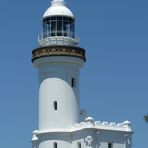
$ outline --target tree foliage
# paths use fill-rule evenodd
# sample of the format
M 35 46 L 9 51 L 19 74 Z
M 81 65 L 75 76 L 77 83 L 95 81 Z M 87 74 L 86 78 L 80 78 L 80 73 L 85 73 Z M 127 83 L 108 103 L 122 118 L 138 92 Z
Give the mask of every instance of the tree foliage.
M 144 120 L 147 122 L 148 122 L 148 114 L 144 116 Z

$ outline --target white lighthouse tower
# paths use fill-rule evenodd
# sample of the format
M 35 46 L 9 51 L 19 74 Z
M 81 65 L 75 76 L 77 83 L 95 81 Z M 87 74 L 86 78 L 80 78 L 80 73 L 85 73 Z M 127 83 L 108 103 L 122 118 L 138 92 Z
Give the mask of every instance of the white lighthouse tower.
M 64 0 L 53 0 L 50 7 L 47 10 L 43 16 L 43 30 L 39 38 L 39 43 L 40 47 L 32 51 L 32 61 L 34 65 L 38 70 L 39 74 L 39 125 L 38 130 L 33 132 L 32 143 L 33 148 L 84 148 L 88 147 L 97 148 L 131 148 L 131 133 L 130 122 L 126 121 L 122 123 L 112 123 L 96 121 L 92 118 L 88 117 L 83 121 L 80 122 L 79 90 L 79 72 L 80 68 L 84 65 L 85 61 L 85 49 L 78 47 L 78 40 L 75 35 L 75 19 L 73 14 L 66 6 Z

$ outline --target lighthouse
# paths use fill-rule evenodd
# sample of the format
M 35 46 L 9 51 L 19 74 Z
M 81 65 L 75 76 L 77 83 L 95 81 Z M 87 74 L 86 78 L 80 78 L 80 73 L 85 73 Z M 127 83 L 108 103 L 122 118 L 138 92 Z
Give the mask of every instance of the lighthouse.
M 32 132 L 32 148 L 84 148 L 88 147 L 97 148 L 131 148 L 131 138 L 132 132 L 129 120 L 121 123 L 94 121 L 93 117 L 85 117 L 84 112 L 80 110 L 79 79 L 80 71 L 81 67 L 83 67 L 86 60 L 85 53 L 85 49 L 78 46 L 79 42 L 78 38 L 76 37 L 75 26 L 75 18 L 71 10 L 67 8 L 64 0 L 52 0 L 50 7 L 46 11 L 43 16 L 42 25 L 42 31 L 38 39 L 39 47 L 32 51 L 32 61 L 33 65 L 37 68 L 38 72 L 39 80 L 39 114 L 38 129 Z M 85 119 L 82 121 L 81 115 Z

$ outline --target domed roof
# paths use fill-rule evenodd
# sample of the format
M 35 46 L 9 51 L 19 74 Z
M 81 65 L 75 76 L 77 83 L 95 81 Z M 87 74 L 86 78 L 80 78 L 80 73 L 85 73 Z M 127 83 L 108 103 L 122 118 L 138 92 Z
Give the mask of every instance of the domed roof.
M 66 16 L 74 18 L 74 16 L 72 12 L 70 12 L 72 11 L 68 9 L 65 5 L 65 4 L 64 0 L 53 0 L 51 3 L 51 5 L 44 14 L 43 17 L 44 18 L 52 16 Z
M 131 125 L 131 122 L 127 120 L 122 123 L 125 125 Z
M 93 121 L 95 120 L 91 117 L 87 117 L 85 120 L 86 122 L 89 121 Z

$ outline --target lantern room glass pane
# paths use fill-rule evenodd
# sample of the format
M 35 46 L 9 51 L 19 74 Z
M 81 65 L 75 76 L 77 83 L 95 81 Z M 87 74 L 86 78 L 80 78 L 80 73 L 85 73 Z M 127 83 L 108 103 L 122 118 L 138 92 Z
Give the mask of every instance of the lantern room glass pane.
M 75 35 L 74 30 L 75 32 L 74 25 L 74 19 L 72 18 L 67 17 L 63 16 L 56 16 L 52 17 L 46 18 L 43 20 L 43 38 L 57 36 L 63 36 L 68 37 L 75 38 Z
M 51 36 L 56 36 L 56 21 L 51 21 Z
M 62 21 L 57 21 L 57 36 L 62 36 Z
M 59 21 L 60 21 L 64 18 L 61 16 L 57 16 L 56 20 Z

